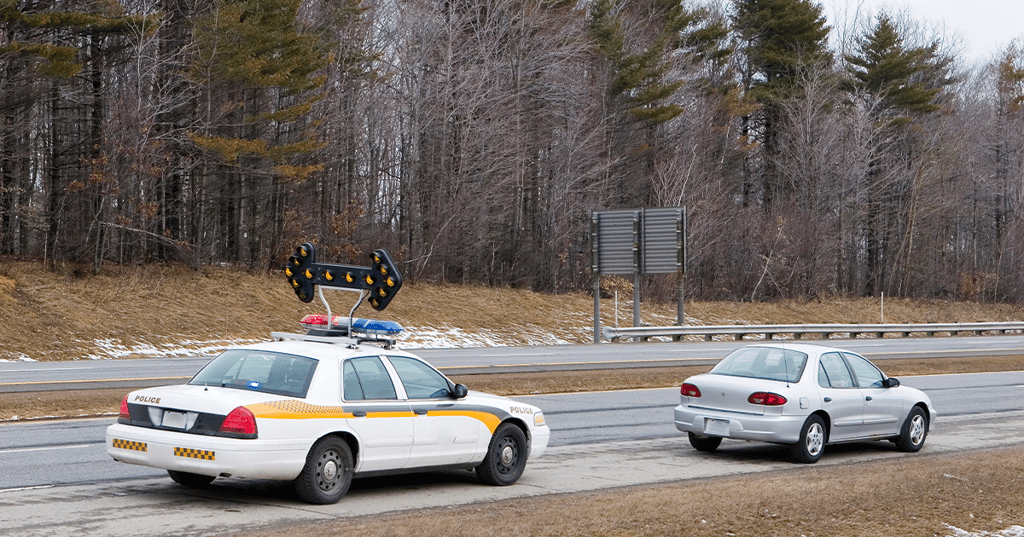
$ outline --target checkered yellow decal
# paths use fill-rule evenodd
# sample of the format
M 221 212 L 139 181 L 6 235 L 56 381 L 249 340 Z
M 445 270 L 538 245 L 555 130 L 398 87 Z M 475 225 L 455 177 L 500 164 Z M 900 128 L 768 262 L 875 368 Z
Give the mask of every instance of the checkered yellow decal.
M 215 460 L 215 452 L 188 448 L 174 447 L 174 456 L 207 460 Z
M 342 406 L 332 406 L 312 405 L 304 402 L 293 400 L 279 400 L 246 406 L 256 417 L 276 419 L 299 419 L 322 418 L 352 418 L 353 414 L 345 412 Z
M 145 452 L 147 451 L 147 444 L 143 442 L 130 441 L 114 438 L 112 440 L 112 446 L 115 448 L 138 451 Z

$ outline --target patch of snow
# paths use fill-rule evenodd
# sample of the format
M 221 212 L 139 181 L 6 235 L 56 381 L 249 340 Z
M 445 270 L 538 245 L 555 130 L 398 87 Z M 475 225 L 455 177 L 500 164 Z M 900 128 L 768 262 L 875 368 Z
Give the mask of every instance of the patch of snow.
M 8 363 L 13 362 L 38 362 L 38 360 L 33 360 L 27 355 L 23 353 L 8 353 L 7 356 L 13 357 L 15 360 L 9 360 L 4 358 L 0 358 L 0 362 L 4 362 Z
M 84 359 L 97 360 L 114 359 L 135 356 L 169 357 L 178 356 L 186 357 L 216 354 L 231 346 L 253 343 L 263 340 L 245 339 L 229 339 L 202 341 L 192 340 L 184 340 L 169 344 L 161 344 L 143 343 L 127 346 L 113 339 L 104 339 L 93 341 L 98 351 L 85 356 Z
M 482 330 L 471 332 L 455 327 L 407 327 L 398 337 L 400 347 L 408 349 L 455 348 L 494 347 L 517 345 L 564 345 L 573 343 L 575 338 L 567 339 L 556 334 L 541 331 L 535 328 L 510 326 L 502 330 Z
M 957 528 L 948 524 L 944 525 L 954 533 L 946 537 L 1024 537 L 1024 526 L 1013 525 L 1006 529 L 995 532 L 979 531 L 970 531 Z

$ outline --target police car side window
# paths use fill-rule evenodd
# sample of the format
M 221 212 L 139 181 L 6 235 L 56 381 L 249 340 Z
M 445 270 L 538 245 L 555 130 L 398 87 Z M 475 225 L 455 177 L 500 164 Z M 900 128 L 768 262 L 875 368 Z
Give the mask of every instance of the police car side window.
M 447 379 L 431 367 L 418 360 L 406 357 L 391 356 L 388 357 L 398 374 L 404 386 L 409 399 L 424 399 L 449 397 L 451 393 Z
M 344 399 L 348 401 L 383 399 L 397 399 L 397 394 L 393 382 L 379 357 L 362 357 L 348 360 L 344 363 L 343 372 L 343 381 Z

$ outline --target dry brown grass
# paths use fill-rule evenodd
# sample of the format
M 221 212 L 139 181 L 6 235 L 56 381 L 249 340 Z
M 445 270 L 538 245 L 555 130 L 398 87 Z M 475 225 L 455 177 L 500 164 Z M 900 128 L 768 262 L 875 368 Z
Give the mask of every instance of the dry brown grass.
M 265 339 L 270 331 L 295 331 L 303 314 L 323 311 L 317 300 L 308 305 L 297 300 L 281 274 L 254 274 L 233 268 L 207 267 L 197 272 L 181 266 L 106 266 L 100 275 L 79 277 L 71 269 L 47 273 L 36 263 L 0 261 L 0 359 L 64 360 L 113 355 L 101 347 L 107 344 L 131 357 L 134 349 L 148 345 L 168 353 L 183 344 L 182 352 L 203 347 L 210 342 Z M 406 285 L 384 315 L 409 327 L 444 330 L 451 328 L 497 340 L 503 344 L 526 345 L 555 338 L 566 342 L 592 342 L 593 300 L 586 294 L 550 295 L 514 289 L 447 285 Z M 739 323 L 878 323 L 882 316 L 878 299 L 840 299 L 823 301 L 814 299 L 756 303 L 688 302 L 686 308 L 689 323 L 712 324 Z M 1024 311 L 1021 306 L 934 301 L 885 300 L 885 320 L 891 322 L 969 322 L 1022 320 Z M 643 322 L 656 325 L 674 324 L 675 305 L 643 303 Z M 347 313 L 355 294 L 329 290 L 327 296 L 337 313 Z M 602 324 L 615 325 L 615 303 L 611 299 L 602 301 Z M 631 306 L 623 296 L 618 307 L 619 323 L 626 326 L 631 320 Z M 356 315 L 382 316 L 364 305 Z
M 587 493 L 539 497 L 370 517 L 363 517 L 245 533 L 253 537 L 367 535 L 504 537 L 510 535 L 551 536 L 653 536 L 674 535 L 694 537 L 752 536 L 919 537 L 955 535 L 947 525 L 967 530 L 995 532 L 1024 522 L 1024 450 L 1017 448 L 951 455 L 922 455 L 891 461 L 857 463 L 846 466 L 801 466 L 765 475 L 709 479 Z

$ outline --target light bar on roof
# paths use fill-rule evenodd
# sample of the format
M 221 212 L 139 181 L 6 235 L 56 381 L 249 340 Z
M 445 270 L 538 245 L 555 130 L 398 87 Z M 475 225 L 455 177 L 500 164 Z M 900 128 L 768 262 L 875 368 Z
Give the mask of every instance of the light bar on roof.
M 370 336 L 394 336 L 405 330 L 399 323 L 392 321 L 358 318 L 352 319 L 352 327 L 349 331 L 349 318 L 342 316 L 334 316 L 328 326 L 328 316 L 324 314 L 309 314 L 300 321 L 301 326 L 308 330 L 338 331 L 349 332 L 353 334 L 362 334 Z

